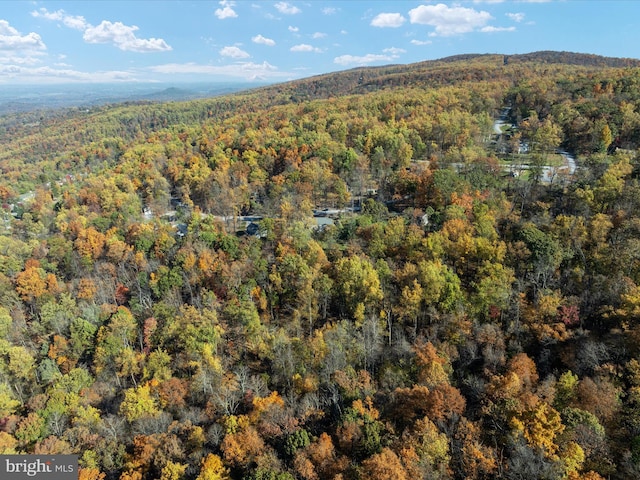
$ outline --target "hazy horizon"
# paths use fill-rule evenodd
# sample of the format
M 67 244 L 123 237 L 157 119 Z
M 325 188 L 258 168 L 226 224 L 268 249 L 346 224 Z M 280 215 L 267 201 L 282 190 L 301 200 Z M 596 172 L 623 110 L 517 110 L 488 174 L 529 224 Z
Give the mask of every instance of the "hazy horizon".
M 260 81 L 273 83 L 362 66 L 411 63 L 467 53 L 489 53 L 518 54 L 544 50 L 578 52 L 613 57 L 637 58 L 640 35 L 636 22 L 640 12 L 640 2 L 616 1 L 475 0 L 459 2 L 375 1 L 285 1 L 263 2 L 224 0 L 214 2 L 140 1 L 130 2 L 70 2 L 47 0 L 34 2 L 3 1 L 0 16 L 0 84 L 19 83 L 169 81 Z
M 91 107 L 111 103 L 120 103 L 130 101 L 141 101 L 184 100 L 216 96 L 266 85 L 266 83 L 234 82 L 156 82 L 108 83 L 72 83 L 12 85 L 5 85 L 0 91 L 0 115 L 11 113 L 27 112 L 42 109 L 54 109 L 72 107 Z

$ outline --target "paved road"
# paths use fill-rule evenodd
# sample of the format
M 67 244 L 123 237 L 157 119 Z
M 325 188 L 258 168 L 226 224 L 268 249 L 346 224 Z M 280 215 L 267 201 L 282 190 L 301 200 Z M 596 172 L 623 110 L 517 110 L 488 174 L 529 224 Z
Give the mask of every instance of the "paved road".
M 545 183 L 550 183 L 560 174 L 564 174 L 573 175 L 576 170 L 576 163 L 575 156 L 563 150 L 558 149 L 556 152 L 563 157 L 564 165 L 560 166 L 556 166 L 546 165 L 542 167 L 541 181 Z M 503 135 L 502 127 L 507 124 L 507 118 L 510 108 L 507 107 L 502 110 L 499 118 L 494 121 L 493 128 L 495 134 L 499 135 Z M 522 165 L 520 169 L 525 170 L 529 169 L 529 166 Z M 509 167 L 507 170 L 511 170 Z

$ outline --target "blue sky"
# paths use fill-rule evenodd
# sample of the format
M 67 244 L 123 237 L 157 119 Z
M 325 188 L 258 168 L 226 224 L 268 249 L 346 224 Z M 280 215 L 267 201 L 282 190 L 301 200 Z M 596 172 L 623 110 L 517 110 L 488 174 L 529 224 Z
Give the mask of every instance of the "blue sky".
M 0 84 L 92 82 L 117 82 L 260 81 L 277 82 L 361 66 L 410 63 L 466 53 L 527 53 L 540 50 L 569 51 L 619 57 L 640 58 L 640 1 L 594 0 L 529 0 L 515 1 L 497 0 L 448 2 L 414 1 L 316 0 L 298 1 L 238 0 L 207 1 L 203 0 L 27 1 L 1 0 L 0 5 Z

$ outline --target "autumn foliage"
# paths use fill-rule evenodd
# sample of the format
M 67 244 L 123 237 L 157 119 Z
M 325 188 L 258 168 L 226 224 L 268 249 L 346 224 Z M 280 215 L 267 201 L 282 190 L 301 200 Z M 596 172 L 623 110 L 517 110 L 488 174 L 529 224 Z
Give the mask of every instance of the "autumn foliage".
M 81 480 L 164 480 L 565 479 L 640 478 L 640 181 L 640 72 L 636 63 L 562 54 L 543 53 L 509 59 L 495 55 L 463 57 L 414 65 L 354 70 L 207 100 L 170 104 L 115 105 L 91 110 L 42 113 L 36 130 L 31 115 L 0 118 L 2 218 L 0 222 L 0 453 L 78 454 Z M 498 136 L 492 123 L 504 110 L 507 128 Z

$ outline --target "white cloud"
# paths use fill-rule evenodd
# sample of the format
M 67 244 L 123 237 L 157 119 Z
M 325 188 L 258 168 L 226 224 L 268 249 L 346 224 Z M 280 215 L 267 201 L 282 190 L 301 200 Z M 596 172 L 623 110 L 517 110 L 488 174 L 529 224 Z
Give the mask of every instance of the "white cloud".
M 251 38 L 254 43 L 261 44 L 269 46 L 274 46 L 276 43 L 273 39 L 267 38 L 263 36 L 259 34 Z
M 319 53 L 323 50 L 320 49 L 307 44 L 299 44 L 290 48 L 290 51 L 295 52 L 314 52 Z
M 292 15 L 296 14 L 301 13 L 301 10 L 297 7 L 293 5 L 289 4 L 291 3 L 280 1 L 282 2 L 279 2 L 274 5 L 277 10 L 282 14 Z
M 505 15 L 512 20 L 516 22 L 521 22 L 524 20 L 525 16 L 525 14 L 523 13 L 506 13 Z
M 369 54 L 362 56 L 344 55 L 334 58 L 334 63 L 344 66 L 353 65 L 365 65 L 378 62 L 387 62 L 392 61 L 394 57 L 388 55 Z
M 265 80 L 272 79 L 277 80 L 299 78 L 301 75 L 281 71 L 276 67 L 267 63 L 240 62 L 229 65 L 222 65 L 216 66 L 191 63 L 158 65 L 144 69 L 137 69 L 133 71 L 107 71 L 83 72 L 59 65 L 59 68 L 49 67 L 31 67 L 19 64 L 5 65 L 0 64 L 0 83 L 14 83 L 18 81 L 25 84 L 66 83 L 100 83 L 149 81 L 149 74 L 156 81 L 158 75 L 167 75 L 173 77 L 177 75 L 224 77 L 248 80 Z
M 410 23 L 417 24 L 427 25 L 435 27 L 435 31 L 432 35 L 447 36 L 459 35 L 470 32 L 483 27 L 493 18 L 488 12 L 457 6 L 450 7 L 444 4 L 438 4 L 436 5 L 421 5 L 409 11 Z
M 285 72 L 281 72 L 274 66 L 266 62 L 259 64 L 251 62 L 244 62 L 231 65 L 216 66 L 210 65 L 203 65 L 194 63 L 176 64 L 167 64 L 151 67 L 150 70 L 155 73 L 171 75 L 178 75 L 182 74 L 193 75 L 200 75 L 223 76 L 248 79 L 251 80 L 273 78 L 291 78 L 292 74 Z
M 41 38 L 37 33 L 32 32 L 26 35 L 0 35 L 0 50 L 44 50 L 46 47 Z
M 45 8 L 40 8 L 39 10 L 31 12 L 31 15 L 36 18 L 42 18 L 53 21 L 61 21 L 67 27 L 78 30 L 83 31 L 90 26 L 83 16 L 75 16 L 66 14 L 63 10 L 58 10 L 54 12 L 50 12 Z
M 0 51 L 5 50 L 19 52 L 29 52 L 33 54 L 47 49 L 40 36 L 37 33 L 31 32 L 25 35 L 21 35 L 20 32 L 13 27 L 5 20 L 0 20 Z
M 425 41 L 414 39 L 413 38 L 410 42 L 411 44 L 419 46 L 428 45 L 432 44 L 432 41 Z
M 119 21 L 114 23 L 104 20 L 97 26 L 90 26 L 84 32 L 83 39 L 88 43 L 111 43 L 123 51 L 130 51 L 142 53 L 169 51 L 173 49 L 163 40 L 154 38 L 146 39 L 141 39 L 137 38 L 134 32 L 138 30 L 138 26 L 128 26 Z
M 83 16 L 72 16 L 68 15 L 63 18 L 63 24 L 68 27 L 74 29 L 82 31 L 90 25 L 86 21 Z
M 406 53 L 406 50 L 400 48 L 392 47 L 383 50 L 383 54 L 367 54 L 363 56 L 345 55 L 339 56 L 334 58 L 334 63 L 345 66 L 352 65 L 365 65 L 373 63 L 388 62 L 398 59 L 401 53 Z
M 294 26 L 289 26 L 288 29 L 291 32 L 295 32 L 293 33 L 299 32 L 299 28 Z
M 16 65 L 0 65 L 0 81 L 14 81 L 19 80 L 25 83 L 66 83 L 70 82 L 95 83 L 127 82 L 136 81 L 136 77 L 131 72 L 121 71 L 83 72 L 66 68 L 38 67 L 24 67 Z
M 66 14 L 62 9 L 54 12 L 49 12 L 45 7 L 30 13 L 34 18 L 41 18 L 52 21 L 61 21 L 66 27 L 82 31 L 84 40 L 88 43 L 94 44 L 101 43 L 110 43 L 124 51 L 130 51 L 142 53 L 171 51 L 172 47 L 167 44 L 164 40 L 155 38 L 145 39 L 138 38 L 135 33 L 139 28 L 136 26 L 129 26 L 125 25 L 121 22 L 111 22 L 104 19 L 99 25 L 95 26 L 90 24 L 81 16 L 74 16 Z
M 334 7 L 325 7 L 324 9 L 323 7 L 322 13 L 325 15 L 332 15 L 337 13 L 339 9 L 338 9 Z
M 486 26 L 479 30 L 484 33 L 506 32 L 511 32 L 516 30 L 516 28 L 512 26 L 510 27 L 502 27 Z
M 41 60 L 35 57 L 28 55 L 10 55 L 0 54 L 0 65 L 6 65 L 10 64 L 19 65 L 35 65 L 41 62 Z
M 219 19 L 235 18 L 239 15 L 234 11 L 233 7 L 235 6 L 235 1 L 223 0 L 218 3 L 222 8 L 215 9 L 214 15 Z
M 0 20 L 0 35 L 5 36 L 15 36 L 19 35 L 19 34 L 18 30 L 13 27 L 9 25 L 8 21 L 4 20 Z
M 315 39 L 320 39 L 325 37 L 328 35 L 325 33 L 320 32 L 316 32 L 312 34 L 312 38 Z
M 220 55 L 227 57 L 239 59 L 251 57 L 248 53 L 235 46 L 225 46 L 219 51 Z
M 372 20 L 370 24 L 372 26 L 384 28 L 387 27 L 396 28 L 401 26 L 406 20 L 400 13 L 383 13 L 376 15 Z
M 290 48 L 290 51 L 295 52 L 309 52 L 313 51 L 313 46 L 306 44 L 299 44 Z

